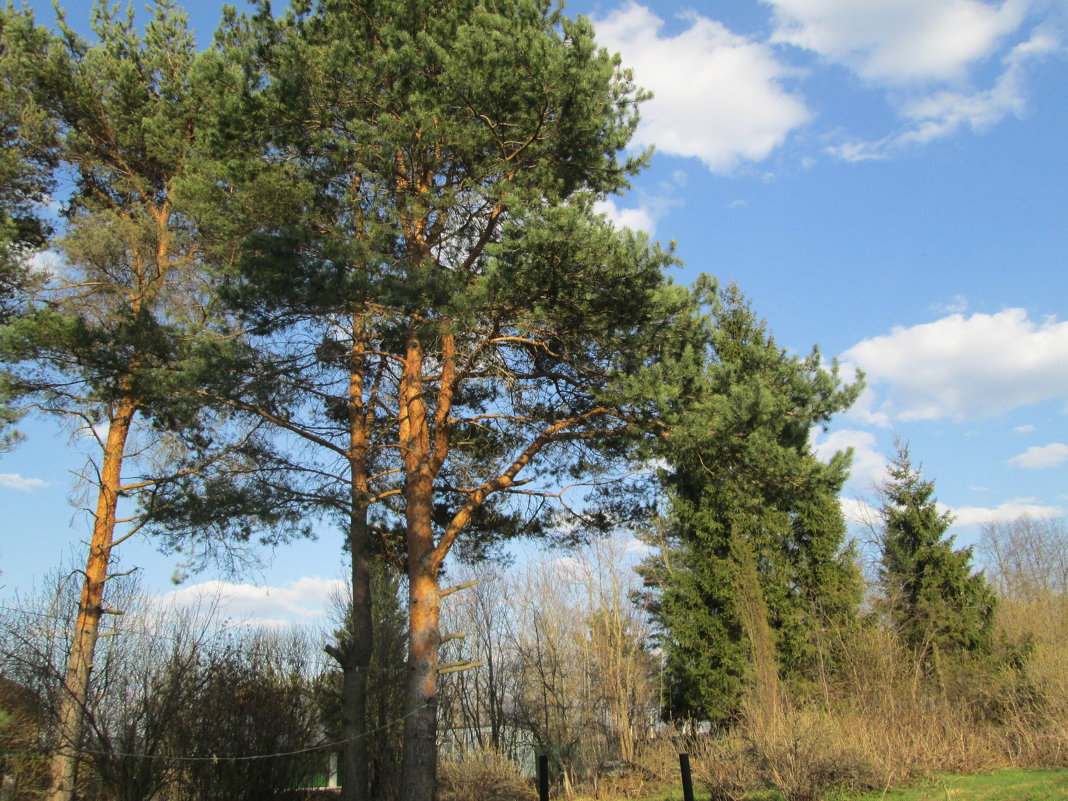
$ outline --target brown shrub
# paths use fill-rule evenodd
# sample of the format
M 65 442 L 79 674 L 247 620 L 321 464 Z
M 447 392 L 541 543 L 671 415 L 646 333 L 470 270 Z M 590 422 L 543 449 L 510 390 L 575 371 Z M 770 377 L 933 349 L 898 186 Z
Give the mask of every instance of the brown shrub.
M 748 712 L 743 730 L 753 770 L 762 784 L 776 788 L 788 801 L 819 801 L 831 787 L 840 787 L 855 789 L 879 786 L 878 773 L 869 753 L 856 741 L 854 732 L 844 725 L 842 720 L 816 708 L 797 708 L 783 701 L 774 711 L 764 708 Z
M 443 759 L 438 772 L 438 796 L 441 801 L 535 801 L 537 797 L 532 781 L 522 774 L 517 764 L 495 749 L 468 752 L 460 761 Z
M 696 739 L 691 748 L 691 766 L 694 779 L 708 792 L 712 801 L 738 801 L 749 791 L 757 788 L 761 784 L 752 761 L 752 753 L 746 742 L 739 735 L 734 734 L 719 738 L 708 737 Z

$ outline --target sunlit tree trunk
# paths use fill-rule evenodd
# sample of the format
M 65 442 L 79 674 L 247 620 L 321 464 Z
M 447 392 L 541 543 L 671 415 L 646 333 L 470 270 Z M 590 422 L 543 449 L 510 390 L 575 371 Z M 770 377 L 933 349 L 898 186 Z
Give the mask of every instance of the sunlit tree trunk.
M 77 619 L 58 708 L 58 741 L 51 762 L 51 782 L 47 797 L 53 801 L 70 801 L 73 795 L 78 763 L 78 751 L 84 726 L 90 678 L 101 616 L 103 612 L 103 596 L 117 519 L 117 505 L 125 447 L 136 406 L 132 400 L 124 397 L 117 405 L 108 430 L 99 479 L 99 488 L 92 537 L 78 609 Z
M 437 691 L 440 636 L 440 592 L 432 522 L 434 478 L 426 406 L 423 393 L 422 378 L 424 355 L 423 347 L 414 334 L 409 337 L 400 391 L 400 418 L 399 435 L 406 476 L 406 532 L 409 582 L 409 647 L 401 795 L 401 801 L 429 801 L 434 798 L 436 770 Z

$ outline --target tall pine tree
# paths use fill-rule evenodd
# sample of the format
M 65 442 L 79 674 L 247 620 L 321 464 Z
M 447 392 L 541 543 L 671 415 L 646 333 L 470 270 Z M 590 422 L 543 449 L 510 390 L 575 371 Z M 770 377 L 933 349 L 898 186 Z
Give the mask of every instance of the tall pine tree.
M 64 801 L 73 793 L 95 645 L 107 607 L 105 596 L 116 546 L 139 530 L 163 485 L 229 455 L 248 466 L 254 437 L 244 436 L 235 448 L 219 448 L 214 427 L 225 423 L 218 415 L 209 420 L 189 381 L 202 370 L 204 352 L 229 347 L 235 334 L 213 304 L 202 244 L 187 215 L 182 183 L 202 166 L 200 135 L 212 93 L 201 72 L 186 17 L 170 0 L 159 0 L 142 35 L 134 28 L 132 10 L 122 17 L 108 3 L 98 3 L 92 12 L 93 44 L 75 33 L 60 15 L 57 35 L 35 25 L 32 15 L 9 8 L 2 12 L 4 92 L 17 94 L 22 104 L 16 121 L 3 134 L 23 151 L 38 153 L 74 184 L 64 203 L 62 231 L 48 244 L 59 253 L 59 264 L 32 295 L 21 297 L 18 313 L 0 329 L 0 358 L 5 364 L 5 386 L 21 404 L 64 422 L 91 451 L 84 477 L 91 502 L 91 536 L 70 654 L 62 687 L 49 798 Z M 140 510 L 122 499 L 133 496 L 143 501 Z M 182 443 L 174 434 L 191 434 Z
M 321 0 L 276 19 L 265 2 L 248 22 L 234 21 L 223 38 L 229 51 L 245 58 L 250 108 L 266 127 L 260 158 L 220 176 L 218 225 L 240 218 L 263 222 L 243 237 L 229 297 L 263 334 L 262 374 L 275 370 L 279 383 L 308 389 L 304 402 L 274 406 L 233 395 L 233 406 L 284 428 L 338 457 L 349 492 L 349 543 L 353 561 L 355 663 L 369 658 L 368 567 L 377 544 L 398 548 L 408 574 L 410 633 L 402 799 L 420 801 L 433 795 L 440 608 L 442 563 L 454 546 L 478 555 L 503 537 L 544 532 L 564 474 L 577 480 L 602 467 L 589 443 L 617 436 L 646 409 L 619 386 L 668 346 L 672 318 L 690 307 L 686 293 L 664 284 L 661 269 L 670 259 L 639 236 L 619 233 L 593 211 L 595 201 L 623 187 L 642 159 L 619 158 L 636 124 L 638 94 L 613 57 L 596 47 L 590 25 L 536 0 L 340 2 Z M 261 190 L 292 216 L 254 215 Z M 294 414 L 313 424 L 295 432 Z

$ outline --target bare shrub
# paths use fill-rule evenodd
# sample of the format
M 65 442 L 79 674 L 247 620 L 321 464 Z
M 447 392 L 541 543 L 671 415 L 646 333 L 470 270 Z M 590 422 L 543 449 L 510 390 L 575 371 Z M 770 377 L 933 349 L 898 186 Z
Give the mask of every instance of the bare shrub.
M 0 779 L 3 783 L 0 792 L 1 798 L 28 799 L 43 796 L 49 780 L 49 764 L 40 742 L 45 729 L 45 723 L 38 698 L 33 692 L 0 675 Z
M 930 769 L 979 771 L 1011 763 L 999 750 L 988 715 L 1007 693 L 1011 677 L 1000 676 L 996 663 L 965 659 L 942 659 L 940 674 L 932 675 L 913 651 L 903 646 L 892 631 L 863 626 L 841 644 L 842 657 L 829 710 L 857 748 L 866 754 L 877 783 L 883 786 L 904 781 Z
M 678 738 L 666 733 L 640 743 L 635 760 L 635 767 L 646 775 L 650 781 L 662 784 L 671 784 L 677 779 L 679 767 L 678 754 L 680 750 Z
M 820 709 L 798 708 L 783 702 L 775 713 L 769 714 L 766 707 L 749 711 L 743 730 L 748 743 L 751 764 L 761 783 L 775 788 L 789 801 L 819 801 L 831 787 L 859 788 L 876 786 L 878 782 L 876 770 L 868 753 L 856 743 L 853 732 L 844 727 L 841 720 Z
M 588 799 L 619 801 L 623 799 L 641 799 L 660 791 L 665 791 L 677 782 L 679 769 L 679 742 L 666 734 L 644 741 L 635 743 L 635 758 L 633 762 L 611 761 L 602 763 L 595 772 L 580 783 L 574 797 L 576 801 Z
M 707 737 L 696 739 L 690 748 L 691 766 L 694 778 L 709 794 L 712 801 L 739 801 L 748 792 L 759 787 L 761 783 L 752 760 L 752 752 L 747 742 L 740 735 L 733 734 L 720 738 Z
M 491 749 L 467 752 L 461 760 L 443 759 L 438 770 L 438 801 L 535 801 L 536 795 L 531 779 L 524 776 L 516 764 L 498 751 Z

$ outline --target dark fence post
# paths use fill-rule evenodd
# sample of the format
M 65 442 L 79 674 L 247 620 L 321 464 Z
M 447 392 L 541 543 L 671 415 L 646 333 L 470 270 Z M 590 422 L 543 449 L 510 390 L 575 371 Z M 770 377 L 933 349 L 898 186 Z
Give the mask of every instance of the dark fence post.
M 689 757 L 687 753 L 680 753 L 679 758 L 682 781 L 683 793 L 684 801 L 694 801 L 694 796 Z
M 549 801 L 549 780 L 548 757 L 545 753 L 539 755 L 538 760 L 538 783 L 539 801 Z

